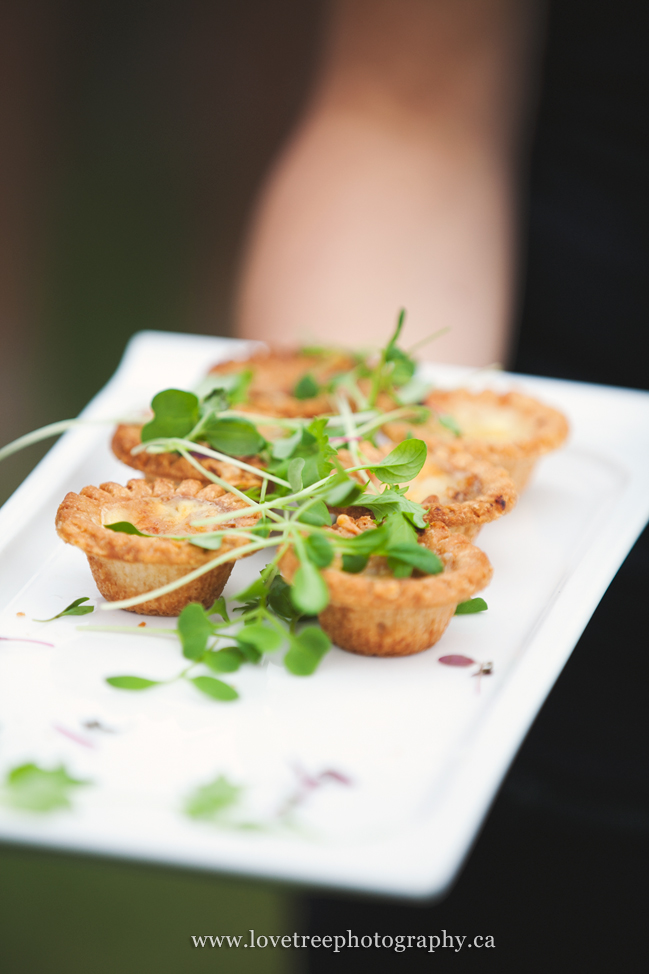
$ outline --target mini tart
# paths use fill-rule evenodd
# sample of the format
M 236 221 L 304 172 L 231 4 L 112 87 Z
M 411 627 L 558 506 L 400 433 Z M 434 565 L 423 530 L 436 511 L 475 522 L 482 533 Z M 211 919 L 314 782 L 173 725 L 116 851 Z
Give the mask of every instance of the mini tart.
M 134 456 L 130 452 L 141 443 L 141 435 L 142 425 L 127 425 L 123 424 L 117 427 L 111 445 L 114 454 L 120 461 L 144 474 L 147 480 L 165 479 L 177 482 L 188 480 L 199 480 L 203 485 L 211 483 L 208 477 L 203 477 L 194 466 L 177 453 L 167 453 L 151 454 L 143 451 Z M 196 458 L 205 468 L 239 489 L 244 490 L 261 485 L 262 479 L 249 472 L 229 463 L 197 454 Z M 241 457 L 245 462 L 253 466 L 262 465 L 257 457 Z
M 325 384 L 336 375 L 349 371 L 355 364 L 353 358 L 344 352 L 334 349 L 324 351 L 320 354 L 307 354 L 299 351 L 275 348 L 268 352 L 262 351 L 244 360 L 234 360 L 218 364 L 210 370 L 210 374 L 229 374 L 249 370 L 253 373 L 246 402 L 237 408 L 270 416 L 290 418 L 312 417 L 331 412 L 334 407 L 329 393 L 321 393 L 310 399 L 298 399 L 293 394 L 295 387 L 304 376 L 309 375 L 320 385 Z
M 460 447 L 442 443 L 429 447 L 427 458 L 421 471 L 408 485 L 407 497 L 427 508 L 426 521 L 443 523 L 453 534 L 462 534 L 470 540 L 475 538 L 483 526 L 513 509 L 517 499 L 517 492 L 511 479 L 505 470 L 486 461 L 476 459 Z M 393 446 L 377 448 L 368 443 L 360 443 L 360 449 L 362 456 L 377 463 L 392 450 Z M 352 465 L 351 458 L 346 450 L 339 453 L 343 466 Z M 378 481 L 374 481 L 377 487 L 381 487 Z M 354 514 L 354 508 L 347 512 Z
M 56 531 L 64 541 L 83 549 L 99 591 L 109 602 L 130 598 L 170 583 L 224 553 L 232 550 L 232 561 L 222 564 L 179 589 L 129 609 L 137 614 L 175 616 L 190 602 L 199 602 L 208 609 L 220 595 L 231 572 L 237 549 L 247 540 L 238 536 L 225 536 L 219 550 L 205 550 L 188 542 L 159 537 L 143 537 L 109 530 L 105 525 L 126 520 L 146 534 L 181 534 L 209 532 L 210 526 L 191 527 L 190 521 L 231 510 L 234 518 L 218 527 L 254 527 L 257 516 L 238 516 L 247 505 L 215 484 L 204 487 L 198 480 L 184 480 L 177 487 L 172 481 L 159 479 L 152 483 L 142 480 L 131 480 L 126 487 L 110 482 L 82 488 L 80 494 L 68 493 L 58 509 L 56 520 Z
M 427 649 L 441 638 L 459 604 L 487 586 L 492 576 L 492 568 L 486 555 L 461 535 L 452 535 L 444 525 L 436 522 L 430 525 L 420 537 L 420 542 L 438 555 L 444 564 L 444 571 L 436 575 L 413 574 L 410 578 L 398 579 L 393 577 L 384 557 L 372 556 L 363 572 L 356 574 L 343 572 L 337 562 L 322 572 L 330 593 L 330 603 L 318 617 L 322 628 L 340 648 L 361 655 L 390 657 L 411 655 Z M 368 517 L 354 519 L 342 514 L 333 529 L 347 538 L 376 526 Z M 291 549 L 283 556 L 280 566 L 283 575 L 290 584 L 299 565 L 296 555 Z
M 404 423 L 387 423 L 385 433 L 392 439 L 398 441 L 404 439 L 408 431 L 432 445 L 454 442 L 478 459 L 487 461 L 506 470 L 519 493 L 524 489 L 539 457 L 562 446 L 569 432 L 568 422 L 562 413 L 532 398 L 517 392 L 501 394 L 488 390 L 477 393 L 465 389 L 449 390 L 436 390 L 429 395 L 425 404 L 435 411 L 429 422 L 415 426 Z M 461 432 L 459 437 L 440 423 L 434 414 L 452 417 Z

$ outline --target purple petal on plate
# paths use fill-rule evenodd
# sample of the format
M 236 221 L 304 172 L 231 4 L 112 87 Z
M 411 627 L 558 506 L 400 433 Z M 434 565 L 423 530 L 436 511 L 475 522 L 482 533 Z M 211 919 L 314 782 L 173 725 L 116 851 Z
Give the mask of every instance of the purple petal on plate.
M 452 654 L 440 657 L 438 661 L 444 665 L 464 667 L 476 664 L 475 660 L 466 656 L 458 654 Z
M 322 780 L 329 779 L 337 782 L 343 785 L 350 786 L 353 784 L 352 780 L 340 772 L 331 769 L 320 772 L 319 778 Z
M 68 738 L 76 743 L 91 749 L 95 747 L 94 743 L 87 740 L 64 727 L 57 724 L 53 724 L 53 728 L 59 733 Z

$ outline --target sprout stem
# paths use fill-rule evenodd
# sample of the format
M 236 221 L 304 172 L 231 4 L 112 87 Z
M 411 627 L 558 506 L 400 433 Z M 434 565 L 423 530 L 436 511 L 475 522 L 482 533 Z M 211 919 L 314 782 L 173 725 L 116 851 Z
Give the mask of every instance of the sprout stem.
M 245 502 L 248 507 L 256 505 L 248 496 L 233 485 L 209 471 L 189 453 L 181 448 L 178 452 L 192 465 L 200 472 L 222 488 L 238 497 Z M 278 518 L 269 511 L 269 515 L 273 520 Z
M 290 488 L 290 484 L 286 481 L 277 477 L 264 469 L 255 467 L 237 458 L 226 455 L 189 440 L 180 438 L 160 438 L 147 441 L 138 445 L 131 450 L 131 454 L 135 456 L 153 446 L 164 446 L 166 452 L 186 450 L 200 453 L 206 456 L 231 464 L 249 472 L 260 478 L 269 479 L 281 486 Z
M 126 609 L 173 592 L 225 562 L 234 560 L 246 554 L 268 547 L 274 547 L 277 543 L 276 539 L 261 540 L 231 550 L 206 563 L 193 571 L 166 585 L 146 593 L 131 598 L 103 604 L 99 606 L 100 610 L 105 611 L 115 609 Z
M 50 424 L 22 436 L 8 444 L 0 450 L 0 461 L 24 448 L 48 438 L 58 435 L 75 426 L 112 424 L 116 421 L 112 419 L 99 420 L 71 419 Z

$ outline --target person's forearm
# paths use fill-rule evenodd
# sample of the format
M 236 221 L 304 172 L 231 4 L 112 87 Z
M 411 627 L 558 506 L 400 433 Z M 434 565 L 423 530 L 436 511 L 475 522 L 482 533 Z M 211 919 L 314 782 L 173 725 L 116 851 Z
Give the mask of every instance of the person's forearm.
M 482 365 L 504 358 L 511 312 L 516 215 L 514 156 L 519 107 L 510 92 L 521 88 L 519 62 L 524 43 L 519 0 L 340 0 L 336 7 L 322 79 L 306 117 L 269 180 L 254 221 L 243 268 L 238 306 L 238 324 L 241 335 L 274 341 L 293 342 L 315 338 L 341 344 L 381 344 L 403 305 L 408 311 L 407 344 L 441 328 L 451 331 L 425 352 L 436 359 Z

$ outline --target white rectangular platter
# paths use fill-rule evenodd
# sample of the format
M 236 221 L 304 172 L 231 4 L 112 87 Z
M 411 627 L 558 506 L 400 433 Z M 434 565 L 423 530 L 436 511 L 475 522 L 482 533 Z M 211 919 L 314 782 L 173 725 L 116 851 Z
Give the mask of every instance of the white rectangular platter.
M 46 769 L 63 764 L 71 775 L 91 783 L 75 790 L 71 809 L 47 814 L 20 812 L 0 803 L 0 840 L 325 886 L 410 897 L 440 895 L 453 879 L 522 740 L 606 588 L 649 516 L 649 393 L 431 365 L 430 375 L 440 386 L 459 384 L 521 389 L 565 411 L 573 428 L 568 446 L 543 461 L 513 513 L 485 529 L 478 540 L 495 566 L 485 614 L 455 617 L 440 643 L 429 651 L 405 659 L 362 658 L 333 649 L 310 679 L 292 676 L 274 659 L 231 675 L 241 700 L 226 704 L 210 701 L 184 681 L 137 693 L 116 690 L 104 682 L 108 676 L 126 673 L 168 680 L 183 667 L 178 641 L 171 637 L 85 632 L 76 627 L 86 624 L 136 625 L 139 617 L 116 611 L 37 624 L 83 595 L 101 604 L 83 554 L 58 540 L 53 525 L 56 508 L 67 491 L 110 480 L 125 483 L 131 473 L 109 453 L 110 425 L 88 425 L 71 431 L 60 440 L 0 512 L 0 779 L 14 766 L 31 761 Z M 134 336 L 116 375 L 83 413 L 86 419 L 116 418 L 147 404 L 154 393 L 168 387 L 191 388 L 216 360 L 245 354 L 245 344 L 216 338 L 147 332 Z M 188 795 L 222 775 L 241 789 L 237 807 L 218 824 L 193 820 L 183 811 Z M 474 679 L 474 668 L 450 668 L 438 662 L 447 653 L 493 662 L 493 675 Z M 253 558 L 237 564 L 225 594 L 240 591 L 263 566 Z M 168 620 L 147 619 L 147 630 L 170 625 Z M 46 641 L 50 646 L 13 641 L 11 637 Z

